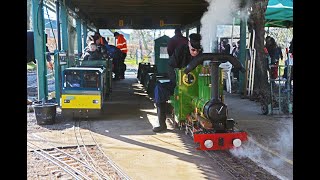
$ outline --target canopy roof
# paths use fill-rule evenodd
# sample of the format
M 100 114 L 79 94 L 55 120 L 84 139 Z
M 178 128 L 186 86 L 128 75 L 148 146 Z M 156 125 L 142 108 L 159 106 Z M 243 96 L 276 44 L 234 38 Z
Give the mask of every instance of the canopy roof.
M 266 23 L 266 27 L 287 27 L 285 28 L 293 27 L 293 0 L 269 0 L 267 8 L 265 17 Z
M 93 25 L 95 27 L 99 29 L 172 29 L 178 26 L 184 27 L 185 26 L 200 20 L 204 12 L 206 11 L 209 4 L 206 0 L 64 0 L 63 2 L 73 11 L 77 10 L 77 15 L 82 19 Z
M 191 24 L 198 24 L 204 12 L 206 12 L 209 5 L 208 0 L 94 0 L 96 1 L 88 0 L 65 0 L 64 3 L 70 10 L 74 11 L 77 9 L 77 15 L 88 23 L 99 29 L 171 29 L 177 26 L 185 27 Z M 267 27 L 293 27 L 293 0 L 269 0 L 265 18 Z M 47 0 L 52 2 L 55 0 Z

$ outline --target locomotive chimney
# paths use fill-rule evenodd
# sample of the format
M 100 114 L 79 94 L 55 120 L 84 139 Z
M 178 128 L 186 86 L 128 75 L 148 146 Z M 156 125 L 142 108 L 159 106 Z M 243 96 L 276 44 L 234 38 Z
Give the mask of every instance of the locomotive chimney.
M 216 100 L 218 100 L 219 95 L 218 90 L 219 92 L 218 84 L 219 86 L 218 80 L 219 82 L 219 65 L 228 61 L 234 66 L 234 68 L 238 69 L 242 72 L 245 72 L 245 70 L 241 63 L 233 56 L 229 54 L 217 53 L 204 53 L 198 56 L 188 64 L 184 71 L 186 74 L 190 72 L 200 64 L 202 64 L 204 60 L 210 60 L 211 74 L 211 84 L 213 88 L 211 88 L 211 101 Z

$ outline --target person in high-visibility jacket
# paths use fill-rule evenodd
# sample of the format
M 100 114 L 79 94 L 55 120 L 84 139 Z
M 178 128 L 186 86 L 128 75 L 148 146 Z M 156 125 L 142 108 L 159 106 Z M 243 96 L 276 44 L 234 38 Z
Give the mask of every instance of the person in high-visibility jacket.
M 126 64 L 124 62 L 127 55 L 127 51 L 128 51 L 127 47 L 127 43 L 126 40 L 123 35 L 118 33 L 119 32 L 115 32 L 114 35 L 114 36 L 116 39 L 116 47 L 120 49 L 122 53 L 122 57 L 120 63 L 120 73 L 119 77 L 120 79 L 124 79 L 124 75 L 126 68 Z
M 112 58 L 112 72 L 114 72 L 114 76 L 113 80 L 120 80 L 121 69 L 119 68 L 123 67 L 120 65 L 123 64 L 123 54 L 121 50 L 115 46 L 111 45 L 109 45 L 108 41 L 102 36 L 101 36 L 99 32 L 96 32 L 93 37 L 93 38 L 95 42 L 98 46 L 98 51 L 100 51 L 104 56 L 106 59 Z

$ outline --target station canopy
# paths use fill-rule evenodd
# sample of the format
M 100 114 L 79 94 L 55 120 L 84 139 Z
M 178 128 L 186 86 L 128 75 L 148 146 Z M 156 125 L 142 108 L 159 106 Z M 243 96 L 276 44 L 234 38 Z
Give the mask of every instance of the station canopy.
M 88 0 L 65 0 L 64 2 L 67 7 L 74 11 L 77 9 L 77 15 L 91 25 L 99 29 L 171 29 L 177 26 L 185 27 L 194 24 L 198 24 L 203 15 L 208 9 L 209 4 L 207 0 L 94 0 L 96 1 Z M 287 27 L 285 28 L 293 27 L 293 0 L 269 0 L 265 16 L 266 22 L 265 26 L 268 27 Z
M 200 20 L 204 12 L 207 11 L 208 3 L 206 0 L 93 0 L 65 0 L 65 5 L 73 11 L 77 10 L 77 14 L 79 17 L 98 29 L 171 29 L 177 26 L 183 27 L 187 25 L 191 24 Z
M 279 27 L 288 28 L 293 27 L 293 0 L 269 0 L 265 16 L 266 23 L 265 26 L 268 27 Z

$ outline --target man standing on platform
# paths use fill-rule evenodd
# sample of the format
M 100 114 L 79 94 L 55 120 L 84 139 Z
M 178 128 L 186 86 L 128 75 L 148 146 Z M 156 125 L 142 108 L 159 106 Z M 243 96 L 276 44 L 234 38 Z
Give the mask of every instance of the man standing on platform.
M 121 57 L 119 64 L 120 62 L 120 72 L 119 76 L 120 79 L 124 79 L 124 75 L 126 68 L 126 66 L 124 62 L 127 55 L 127 50 L 128 52 L 126 40 L 123 35 L 118 33 L 119 32 L 115 32 L 114 35 L 114 36 L 116 39 L 116 47 L 120 49 L 122 52 L 122 59 Z
M 178 26 L 178 28 L 176 28 L 174 33 L 176 34 L 169 40 L 167 47 L 167 52 L 170 57 L 173 53 L 176 47 L 177 47 L 183 44 L 187 44 L 188 42 L 188 38 L 183 36 L 181 32 L 181 30 Z

